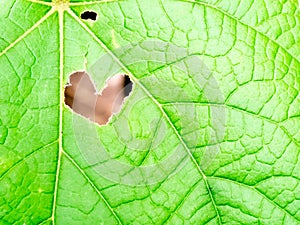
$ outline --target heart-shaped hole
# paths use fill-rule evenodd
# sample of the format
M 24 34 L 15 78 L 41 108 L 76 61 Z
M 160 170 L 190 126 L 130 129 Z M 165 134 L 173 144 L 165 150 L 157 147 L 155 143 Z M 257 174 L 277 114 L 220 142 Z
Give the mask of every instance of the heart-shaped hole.
M 91 79 L 89 75 L 85 72 L 76 72 L 71 74 L 69 78 L 69 82 L 65 88 L 65 104 L 69 106 L 74 112 L 79 114 L 100 125 L 106 125 L 112 115 L 119 112 L 123 104 L 125 98 L 131 93 L 132 89 L 132 83 L 128 75 L 116 75 L 108 80 L 106 86 L 100 94 L 98 94 L 96 88 Z

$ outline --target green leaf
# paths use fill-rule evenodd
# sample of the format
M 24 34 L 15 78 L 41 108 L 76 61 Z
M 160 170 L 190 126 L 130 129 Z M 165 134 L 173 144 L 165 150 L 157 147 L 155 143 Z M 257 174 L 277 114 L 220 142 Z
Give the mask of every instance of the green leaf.
M 60 0 L 47 1 L 33 0 L 2 0 L 0 14 L 0 185 L 0 224 L 207 224 L 300 224 L 300 93 L 300 20 L 299 5 L 296 0 L 277 1 L 265 0 L 234 1 L 222 0 L 152 0 L 126 1 Z M 121 112 L 113 117 L 107 125 L 99 126 L 76 114 L 64 104 L 64 88 L 71 72 L 87 70 L 99 91 L 103 89 L 108 78 L 118 73 L 127 73 L 135 84 L 132 93 L 126 100 Z M 97 21 L 82 20 L 79 15 L 86 10 L 97 12 Z

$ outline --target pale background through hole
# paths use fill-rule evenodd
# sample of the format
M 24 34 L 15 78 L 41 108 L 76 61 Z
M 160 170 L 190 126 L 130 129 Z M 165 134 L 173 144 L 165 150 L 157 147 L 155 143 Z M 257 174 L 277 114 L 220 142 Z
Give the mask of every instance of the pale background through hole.
M 70 77 L 70 83 L 66 85 L 65 90 L 65 104 L 69 106 L 73 111 L 83 116 L 100 125 L 106 124 L 109 120 L 113 113 L 118 113 L 120 110 L 123 103 L 125 97 L 129 95 L 132 89 L 132 83 L 127 75 L 117 75 L 111 78 L 107 81 L 107 85 L 102 92 L 100 96 L 95 87 L 88 74 L 84 72 L 74 72 Z

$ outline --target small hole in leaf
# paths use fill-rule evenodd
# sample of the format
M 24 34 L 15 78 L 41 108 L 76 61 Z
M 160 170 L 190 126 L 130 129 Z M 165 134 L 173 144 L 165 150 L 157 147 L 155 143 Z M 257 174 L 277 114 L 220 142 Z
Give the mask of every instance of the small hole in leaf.
M 97 13 L 92 11 L 84 11 L 81 15 L 81 19 L 86 20 L 90 20 L 88 19 L 95 21 L 96 21 L 97 17 Z
M 124 98 L 130 94 L 132 90 L 132 83 L 130 79 L 127 75 L 116 75 L 111 78 L 107 81 L 106 85 L 102 92 L 98 94 L 96 88 L 91 79 L 89 75 L 85 72 L 76 72 L 71 74 L 69 78 L 69 82 L 65 88 L 65 104 L 69 106 L 74 112 L 79 114 L 100 125 L 106 125 L 112 115 L 118 113 L 123 105 Z

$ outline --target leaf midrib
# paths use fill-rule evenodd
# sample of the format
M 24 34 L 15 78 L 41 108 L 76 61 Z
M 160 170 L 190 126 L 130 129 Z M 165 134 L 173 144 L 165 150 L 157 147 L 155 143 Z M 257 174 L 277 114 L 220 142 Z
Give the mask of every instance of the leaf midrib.
M 64 73 L 64 54 L 63 50 L 64 46 L 64 27 L 63 25 L 64 21 L 63 16 L 64 18 L 64 10 L 58 8 L 59 24 L 59 42 L 60 40 L 59 47 L 60 51 L 59 58 L 60 63 L 59 64 L 60 69 L 59 74 L 60 79 L 59 92 L 60 99 L 59 106 L 60 104 L 59 121 L 59 145 L 57 162 L 57 166 L 55 180 L 53 198 L 52 215 L 52 219 L 53 225 L 55 224 L 55 219 L 56 205 L 58 190 L 59 179 L 61 164 L 61 160 L 63 152 L 62 139 L 63 141 L 63 123 L 64 91 L 63 81 Z

